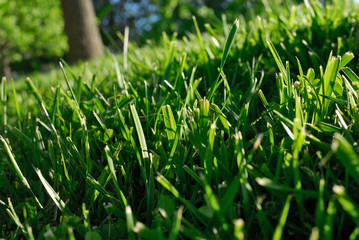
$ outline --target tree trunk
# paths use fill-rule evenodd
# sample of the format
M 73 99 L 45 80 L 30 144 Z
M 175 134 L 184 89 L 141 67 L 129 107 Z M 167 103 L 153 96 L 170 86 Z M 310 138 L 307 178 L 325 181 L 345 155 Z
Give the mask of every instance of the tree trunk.
M 10 61 L 8 55 L 4 52 L 6 51 L 2 50 L 0 51 L 1 65 L 1 74 L 2 76 L 0 78 L 3 76 L 5 76 L 7 80 L 10 80 L 11 78 L 11 72 Z
M 95 16 L 95 12 L 91 0 L 61 0 L 65 24 L 65 31 L 67 35 L 70 49 L 69 52 L 69 61 L 73 63 L 81 60 L 92 59 L 97 57 L 104 56 L 104 52 L 103 45 L 98 26 L 97 27 Z

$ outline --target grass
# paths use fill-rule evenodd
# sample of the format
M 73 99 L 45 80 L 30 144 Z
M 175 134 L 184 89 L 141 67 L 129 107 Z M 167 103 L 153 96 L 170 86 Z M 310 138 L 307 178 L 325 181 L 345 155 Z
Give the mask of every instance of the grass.
M 0 173 L 0 236 L 11 239 L 276 239 L 354 239 L 359 235 L 358 178 L 358 98 L 359 78 L 356 74 L 358 13 L 348 2 L 337 1 L 324 7 L 317 1 L 295 5 L 285 4 L 279 9 L 272 9 L 263 0 L 265 12 L 260 16 L 246 21 L 242 19 L 218 29 L 207 25 L 204 33 L 197 32 L 179 40 L 174 36 L 163 35 L 161 43 L 152 43 L 140 49 L 130 43 L 127 56 L 109 56 L 103 59 L 74 67 L 65 67 L 46 75 L 37 75 L 12 83 L 3 80 L 1 84 Z

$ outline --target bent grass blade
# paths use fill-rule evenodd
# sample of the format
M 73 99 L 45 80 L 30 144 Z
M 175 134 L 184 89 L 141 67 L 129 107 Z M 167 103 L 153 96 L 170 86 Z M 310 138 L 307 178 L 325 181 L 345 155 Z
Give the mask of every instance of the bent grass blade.
M 13 155 L 9 146 L 6 140 L 0 135 L 0 139 L 4 146 L 8 155 L 15 170 L 18 176 L 34 198 L 36 202 L 40 208 L 43 208 L 41 204 L 37 198 L 34 194 L 27 180 L 23 174 L 15 159 L 14 155 Z
M 40 169 L 36 168 L 34 168 L 35 171 L 40 179 L 41 182 L 45 188 L 47 192 L 53 201 L 56 205 L 62 212 L 65 210 L 69 211 L 70 210 L 66 209 L 65 203 L 63 201 L 51 186 L 43 176 Z

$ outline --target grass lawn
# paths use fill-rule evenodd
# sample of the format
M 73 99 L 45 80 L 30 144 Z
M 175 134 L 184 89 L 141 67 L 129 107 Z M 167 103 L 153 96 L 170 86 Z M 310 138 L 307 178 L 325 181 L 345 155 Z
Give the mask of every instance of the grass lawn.
M 129 42 L 128 54 L 116 55 L 70 67 L 63 63 L 59 69 L 47 74 L 38 74 L 12 82 L 1 81 L 0 118 L 0 237 L 8 239 L 273 239 L 357 239 L 359 235 L 359 108 L 359 69 L 358 65 L 359 43 L 359 11 L 351 1 L 334 1 L 324 7 L 319 1 L 305 1 L 300 5 L 282 4 L 278 9 L 264 3 L 263 15 L 246 20 L 240 17 L 233 23 L 224 22 L 217 26 L 205 25 L 206 31 L 201 32 L 194 17 L 194 32 L 181 39 L 164 34 L 160 43 L 149 43 L 141 49 Z

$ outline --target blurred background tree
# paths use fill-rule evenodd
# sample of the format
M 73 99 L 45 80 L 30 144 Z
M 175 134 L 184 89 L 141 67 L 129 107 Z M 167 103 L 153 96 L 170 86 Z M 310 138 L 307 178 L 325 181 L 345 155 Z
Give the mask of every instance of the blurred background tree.
M 247 16 L 261 8 L 260 7 L 261 0 L 162 0 L 95 0 L 94 3 L 98 18 L 101 23 L 101 27 L 104 41 L 106 45 L 110 45 L 114 48 L 117 48 L 117 44 L 121 44 L 121 40 L 114 43 L 117 38 L 117 32 L 122 31 L 127 25 L 131 29 L 130 33 L 131 39 L 139 43 L 143 43 L 148 39 L 152 39 L 157 40 L 162 34 L 162 32 L 167 32 L 170 36 L 173 32 L 177 32 L 180 37 L 186 34 L 187 30 L 193 32 L 194 23 L 191 16 L 195 15 L 201 28 L 206 23 L 211 22 L 211 24 L 222 24 L 222 14 L 224 14 L 230 24 L 233 20 L 240 15 Z
M 149 40 L 159 40 L 164 31 L 170 36 L 176 31 L 179 37 L 185 36 L 188 32 L 194 32 L 194 27 L 192 16 L 195 16 L 201 29 L 205 23 L 209 23 L 214 27 L 222 25 L 224 20 L 231 24 L 238 16 L 243 15 L 245 18 L 253 14 L 261 14 L 265 2 L 270 2 L 273 9 L 279 4 L 290 2 L 302 2 L 302 0 L 280 0 L 276 1 L 262 0 L 92 0 L 95 11 L 97 24 L 99 25 L 104 45 L 112 51 L 119 52 L 122 48 L 121 32 L 123 32 L 126 26 L 130 26 L 130 39 L 140 45 Z M 1 73 L 9 77 L 11 73 L 10 65 L 17 72 L 24 71 L 43 70 L 43 66 L 57 62 L 62 57 L 66 60 L 71 60 L 72 54 L 67 52 L 67 44 L 63 16 L 67 17 L 61 10 L 61 2 L 66 2 L 70 5 L 74 3 L 70 0 L 0 0 L 0 55 Z M 81 21 L 76 19 L 67 26 L 81 26 Z M 92 38 L 84 37 L 88 39 L 96 38 L 91 34 Z M 74 35 L 80 31 L 74 30 Z M 92 46 L 87 48 L 94 49 Z
M 39 68 L 41 63 L 49 62 L 53 59 L 63 56 L 67 49 L 66 37 L 63 32 L 63 23 L 59 0 L 53 0 L 0 0 L 0 45 L 1 73 L 10 79 L 11 74 L 11 65 L 17 69 L 26 70 Z
M 104 56 L 104 51 L 103 44 L 98 27 L 96 21 L 94 9 L 91 0 L 61 0 L 61 4 L 65 23 L 65 31 L 67 35 L 68 39 L 69 47 L 69 59 L 72 63 L 76 62 L 80 60 L 84 60 L 91 59 L 99 57 Z

